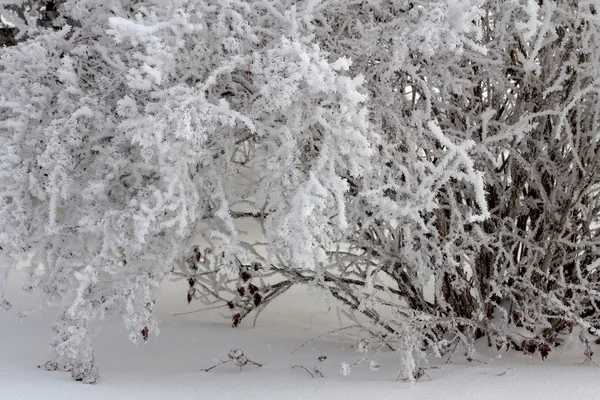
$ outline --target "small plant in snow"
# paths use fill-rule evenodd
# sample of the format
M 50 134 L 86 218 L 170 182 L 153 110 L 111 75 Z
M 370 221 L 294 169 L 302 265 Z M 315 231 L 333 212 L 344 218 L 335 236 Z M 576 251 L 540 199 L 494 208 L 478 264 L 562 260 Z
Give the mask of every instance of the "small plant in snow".
M 360 358 L 351 364 L 345 363 L 342 364 L 342 374 L 346 375 L 350 373 L 351 369 L 365 362 L 367 362 L 371 371 L 376 373 L 379 369 L 379 359 L 380 353 L 389 345 L 386 343 L 381 341 L 381 338 L 373 338 L 377 341 L 375 347 L 369 339 L 361 338 L 356 345 L 357 352 L 360 354 Z
M 347 363 L 342 361 L 340 369 L 340 373 L 345 376 L 348 376 L 351 372 L 351 366 Z
M 252 365 L 255 366 L 262 367 L 262 365 L 248 358 L 241 349 L 231 349 L 228 354 L 228 360 L 219 360 L 221 359 L 216 360 L 216 364 L 206 369 L 203 369 L 203 371 L 207 372 L 221 365 L 232 362 L 233 363 L 240 368 L 240 372 L 244 366 Z

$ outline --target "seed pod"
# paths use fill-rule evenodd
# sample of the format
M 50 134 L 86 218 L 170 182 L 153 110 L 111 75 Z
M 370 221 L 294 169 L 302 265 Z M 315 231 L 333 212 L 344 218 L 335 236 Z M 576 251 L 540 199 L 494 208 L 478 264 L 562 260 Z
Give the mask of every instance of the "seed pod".
M 196 266 L 196 261 L 195 257 L 191 257 L 187 259 L 187 264 L 190 269 L 190 270 L 195 271 L 199 270 L 198 269 L 197 264 Z
M 239 324 L 241 320 L 241 315 L 238 313 L 232 317 L 232 327 L 237 327 Z
M 262 297 L 257 291 L 254 295 L 254 303 L 257 307 L 261 304 L 262 300 Z
M 240 275 L 240 276 L 243 281 L 243 282 L 247 282 L 252 277 L 250 273 L 246 271 L 243 271 Z
M 253 294 L 258 291 L 258 289 L 255 285 L 251 284 L 248 285 L 248 289 L 251 295 L 252 294 Z
M 523 352 L 527 354 L 531 354 L 535 353 L 537 349 L 537 345 L 532 341 L 523 340 L 522 344 Z
M 539 346 L 539 351 L 543 361 L 547 358 L 551 350 L 549 345 L 545 343 Z
M 141 330 L 141 334 L 144 341 L 147 341 L 148 339 L 149 332 L 148 327 L 145 327 Z

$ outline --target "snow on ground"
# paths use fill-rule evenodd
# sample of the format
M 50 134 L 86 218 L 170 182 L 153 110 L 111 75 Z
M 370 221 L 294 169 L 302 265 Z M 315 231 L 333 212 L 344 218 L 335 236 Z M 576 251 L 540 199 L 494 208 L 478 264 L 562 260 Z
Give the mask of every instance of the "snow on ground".
M 162 320 L 160 336 L 137 346 L 129 342 L 124 329 L 115 322 L 102 329 L 95 339 L 96 355 L 101 374 L 101 382 L 92 386 L 74 382 L 67 373 L 42 371 L 35 367 L 43 362 L 51 332 L 52 312 L 34 315 L 19 323 L 15 322 L 16 311 L 0 314 L 0 400 L 55 400 L 84 399 L 88 400 L 229 399 L 261 400 L 274 399 L 348 400 L 383 399 L 553 399 L 600 399 L 600 368 L 592 365 L 578 365 L 575 359 L 564 358 L 557 348 L 545 363 L 540 360 L 539 355 L 531 357 L 515 354 L 489 362 L 495 353 L 485 348 L 477 358 L 488 363 L 469 363 L 457 353 L 450 364 L 439 363 L 441 368 L 426 370 L 429 376 L 413 384 L 396 380 L 398 370 L 397 355 L 391 353 L 382 355 L 380 372 L 371 372 L 367 364 L 358 365 L 347 377 L 340 373 L 341 362 L 354 363 L 359 357 L 350 338 L 327 336 L 312 341 L 291 355 L 305 341 L 340 326 L 335 311 L 328 312 L 324 303 L 316 300 L 315 293 L 297 290 L 284 296 L 260 317 L 256 327 L 244 326 L 234 329 L 214 311 L 176 316 L 172 313 L 186 311 L 184 289 L 171 282 L 164 286 L 158 305 L 158 314 Z M 231 348 L 242 348 L 249 358 L 263 364 L 263 368 L 245 367 L 241 373 L 235 365 L 225 364 L 207 373 L 201 370 L 214 364 L 213 358 L 226 355 Z M 318 363 L 325 377 L 312 379 L 306 371 L 291 367 L 298 364 L 311 369 Z M 23 295 L 13 294 L 21 305 L 27 301 Z M 321 354 L 328 357 L 323 363 L 316 360 Z M 309 309 L 304 306 L 307 302 L 315 302 Z

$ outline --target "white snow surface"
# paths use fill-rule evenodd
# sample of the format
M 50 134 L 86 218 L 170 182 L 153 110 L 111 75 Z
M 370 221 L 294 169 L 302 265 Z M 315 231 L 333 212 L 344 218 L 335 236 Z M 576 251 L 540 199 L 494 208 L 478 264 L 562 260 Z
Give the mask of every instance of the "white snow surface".
M 88 400 L 229 399 L 259 400 L 274 399 L 348 400 L 383 399 L 476 399 L 480 400 L 499 399 L 600 399 L 600 369 L 594 365 L 581 365 L 582 356 L 578 358 L 566 357 L 567 349 L 577 343 L 575 334 L 571 343 L 553 350 L 548 360 L 543 363 L 539 355 L 527 356 L 514 352 L 499 358 L 495 349 L 486 348 L 483 340 L 477 362 L 468 362 L 458 350 L 450 361 L 432 359 L 427 375 L 415 383 L 396 381 L 399 356 L 392 352 L 381 354 L 379 371 L 372 373 L 367 362 L 353 368 L 347 377 L 339 373 L 343 362 L 351 364 L 360 358 L 355 346 L 357 335 L 326 335 L 309 342 L 292 354 L 294 350 L 312 338 L 341 326 L 334 308 L 330 311 L 316 293 L 301 289 L 286 294 L 260 316 L 255 327 L 251 327 L 252 319 L 245 320 L 240 327 L 233 329 L 227 320 L 213 310 L 178 316 L 172 314 L 201 307 L 194 303 L 188 308 L 185 303 L 185 288 L 173 282 L 163 285 L 157 307 L 161 322 L 159 335 L 142 344 L 132 344 L 118 321 L 111 322 L 99 331 L 94 340 L 101 380 L 95 386 L 74 382 L 66 372 L 49 372 L 36 368 L 45 360 L 53 315 L 49 312 L 29 316 L 21 322 L 16 322 L 17 310 L 0 314 L 0 400 L 55 400 L 84 399 Z M 250 359 L 263 364 L 263 368 L 248 366 L 241 371 L 234 364 L 224 364 L 207 373 L 201 370 L 215 364 L 215 357 L 226 357 L 231 348 L 241 348 Z M 10 296 L 19 310 L 26 306 L 30 299 L 16 290 Z M 302 365 L 311 370 L 318 364 L 325 377 L 312 379 L 307 372 L 293 365 Z M 321 354 L 328 357 L 323 363 L 316 360 Z M 18 279 L 12 278 L 12 287 L 18 287 Z

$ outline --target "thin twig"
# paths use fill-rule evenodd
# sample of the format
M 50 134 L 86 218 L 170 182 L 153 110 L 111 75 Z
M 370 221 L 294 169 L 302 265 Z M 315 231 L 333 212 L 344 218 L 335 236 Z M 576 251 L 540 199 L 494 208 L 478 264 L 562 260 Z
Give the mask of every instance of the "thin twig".
M 315 376 L 305 367 L 301 365 L 295 365 L 291 368 L 301 368 L 305 370 L 312 378 L 315 378 Z
M 460 342 L 460 340 L 457 340 L 456 343 L 450 352 L 449 356 L 445 363 L 446 364 L 450 363 L 451 359 L 457 348 Z
M 232 360 L 224 360 L 226 361 L 221 361 L 221 362 L 216 364 L 209 368 L 203 369 L 201 370 L 207 372 L 208 372 L 213 369 L 217 367 L 218 366 L 225 364 L 231 361 Z
M 254 366 L 262 367 L 263 365 L 252 360 L 248 359 L 247 362 L 247 364 L 256 365 Z
M 321 337 L 334 333 L 353 328 L 360 328 L 360 325 L 352 325 L 345 327 L 336 329 L 319 335 L 308 340 L 301 345 L 292 352 L 290 353 L 293 354 L 300 349 L 309 343 Z
M 502 376 L 504 375 L 509 371 L 513 369 L 514 369 L 514 367 L 510 367 L 508 368 L 504 371 L 496 375 L 498 376 Z
M 190 314 L 208 310 L 226 307 L 226 305 L 220 305 L 218 306 L 208 307 L 195 310 L 191 311 L 184 312 L 178 313 L 173 314 L 173 316 L 176 316 Z
M 489 363 L 484 361 L 479 360 L 472 357 L 468 357 L 465 359 L 469 362 L 473 363 L 477 362 L 486 365 L 490 364 Z

